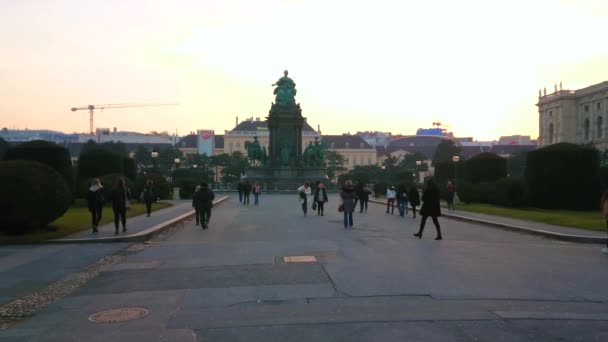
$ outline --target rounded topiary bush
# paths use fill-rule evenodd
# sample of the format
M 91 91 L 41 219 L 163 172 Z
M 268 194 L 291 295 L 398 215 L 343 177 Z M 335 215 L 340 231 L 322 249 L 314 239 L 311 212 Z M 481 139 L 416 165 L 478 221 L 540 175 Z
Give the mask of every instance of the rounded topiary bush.
M 552 209 L 592 210 L 598 208 L 598 203 L 601 193 L 599 175 L 599 157 L 596 150 L 569 143 L 557 143 L 528 153 L 526 162 L 525 181 L 527 186 L 530 204 L 536 207 Z
M 0 162 L 0 231 L 11 233 L 24 233 L 30 230 L 47 225 L 63 215 L 67 210 L 71 202 L 71 192 L 62 175 L 49 166 L 35 161 L 14 160 Z
M 40 140 L 36 140 L 17 145 L 9 149 L 5 155 L 4 160 L 23 160 L 36 161 L 47 165 L 54 169 L 61 174 L 71 191 L 74 185 L 74 180 L 71 159 L 69 152 L 66 148 L 51 142 Z

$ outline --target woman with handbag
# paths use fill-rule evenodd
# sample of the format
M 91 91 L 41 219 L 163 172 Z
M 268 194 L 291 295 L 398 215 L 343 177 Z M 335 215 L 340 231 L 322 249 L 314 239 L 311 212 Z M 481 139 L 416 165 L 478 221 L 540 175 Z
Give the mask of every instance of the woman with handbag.
M 305 217 L 307 214 L 307 199 L 311 194 L 311 188 L 309 182 L 305 182 L 302 186 L 298 187 L 297 191 L 299 192 L 299 200 Z
M 340 191 L 340 196 L 342 203 L 341 205 L 343 209 L 344 221 L 344 228 L 346 229 L 353 226 L 353 212 L 355 208 L 355 194 L 353 186 L 351 180 L 346 180 L 341 192 Z
M 104 201 L 103 192 L 103 187 L 100 182 L 99 178 L 94 178 L 88 191 L 86 197 L 89 211 L 91 212 L 92 220 L 92 225 L 93 233 L 98 233 L 98 226 L 101 220 Z

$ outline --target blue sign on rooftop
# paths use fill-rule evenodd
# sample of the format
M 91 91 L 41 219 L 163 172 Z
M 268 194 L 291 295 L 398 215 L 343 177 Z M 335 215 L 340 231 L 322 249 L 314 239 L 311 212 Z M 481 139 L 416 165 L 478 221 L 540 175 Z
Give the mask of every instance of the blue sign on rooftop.
M 441 136 L 445 136 L 447 135 L 442 128 L 432 128 L 426 129 L 420 128 L 416 131 L 416 135 L 430 135 Z

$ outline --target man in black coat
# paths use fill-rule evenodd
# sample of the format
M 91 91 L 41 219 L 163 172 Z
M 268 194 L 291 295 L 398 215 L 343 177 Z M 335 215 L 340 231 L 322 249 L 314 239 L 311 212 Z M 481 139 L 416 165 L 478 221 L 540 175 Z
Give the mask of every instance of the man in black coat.
M 243 185 L 243 204 L 245 205 L 249 205 L 249 200 L 252 187 L 248 180 L 246 180 Z
M 211 214 L 211 209 L 213 206 L 213 201 L 215 197 L 213 191 L 209 189 L 206 183 L 202 183 L 199 191 L 194 192 L 193 204 L 198 208 L 199 220 L 201 224 L 203 229 L 207 229 L 209 222 Z

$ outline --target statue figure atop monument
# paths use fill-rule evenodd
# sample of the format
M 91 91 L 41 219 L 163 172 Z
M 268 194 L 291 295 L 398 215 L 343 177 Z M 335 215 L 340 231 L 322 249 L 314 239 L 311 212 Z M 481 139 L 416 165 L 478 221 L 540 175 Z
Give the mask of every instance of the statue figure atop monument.
M 272 93 L 276 95 L 276 104 L 283 105 L 295 105 L 295 96 L 297 92 L 295 88 L 296 84 L 292 79 L 288 77 L 288 72 L 286 69 L 284 72 L 284 76 L 279 79 L 276 83 L 272 84 L 272 86 L 277 86 Z

